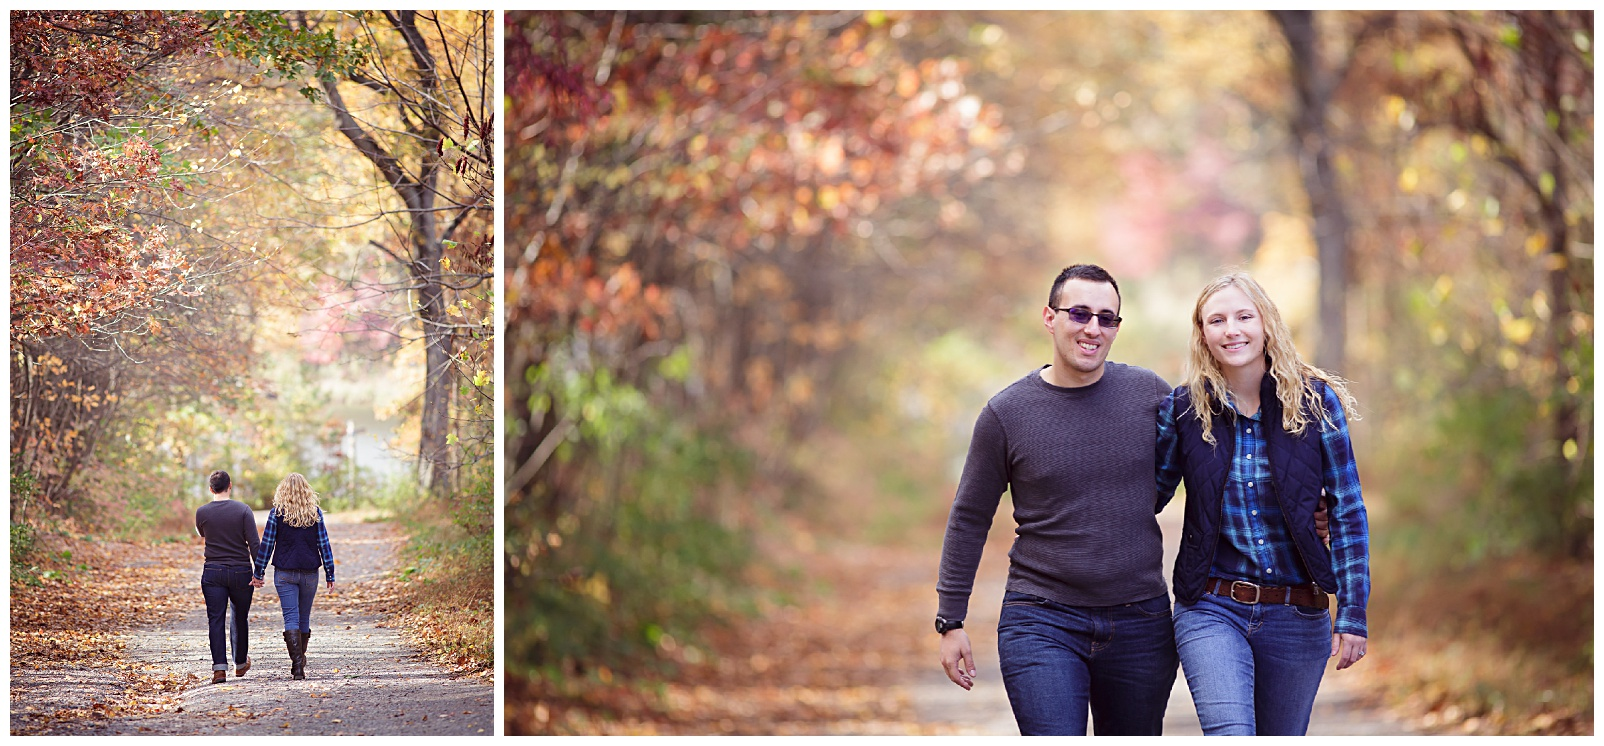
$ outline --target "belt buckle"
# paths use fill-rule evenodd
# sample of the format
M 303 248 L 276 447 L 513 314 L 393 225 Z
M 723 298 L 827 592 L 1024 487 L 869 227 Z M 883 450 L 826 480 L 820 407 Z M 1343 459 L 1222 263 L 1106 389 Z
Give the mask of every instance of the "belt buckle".
M 1251 605 L 1259 604 L 1262 596 L 1263 587 L 1246 581 L 1235 580 L 1231 582 L 1230 593 L 1230 597 L 1239 602 Z M 1246 586 L 1254 589 L 1255 595 L 1253 601 L 1246 601 L 1236 597 L 1235 592 L 1238 585 Z

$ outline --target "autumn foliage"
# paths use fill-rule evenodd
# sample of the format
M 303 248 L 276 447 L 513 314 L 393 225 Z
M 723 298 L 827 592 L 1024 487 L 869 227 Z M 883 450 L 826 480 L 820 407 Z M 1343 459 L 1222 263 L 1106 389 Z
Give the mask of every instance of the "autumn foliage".
M 40 141 L 41 163 L 14 178 L 10 258 L 19 269 L 11 288 L 12 334 L 25 339 L 91 334 L 95 329 L 108 329 L 118 321 L 154 307 L 159 299 L 194 293 L 187 282 L 191 267 L 181 253 L 169 244 L 166 230 L 160 225 L 133 231 L 126 226 L 132 204 L 162 190 L 158 153 L 145 140 L 134 138 L 106 151 L 89 145 L 72 146 L 58 133 Z M 142 319 L 151 333 L 162 331 L 157 318 Z
M 19 103 L 35 110 L 53 110 L 83 117 L 105 117 L 116 113 L 125 99 L 151 95 L 157 88 L 146 75 L 152 66 L 174 56 L 201 51 L 210 46 L 209 23 L 200 14 L 151 11 L 38 10 L 10 12 L 11 87 L 13 108 Z
M 965 91 L 963 61 L 907 55 L 893 34 L 896 19 L 880 13 L 547 12 L 508 15 L 508 177 L 510 246 L 507 273 L 509 403 L 508 568 L 511 619 L 513 666 L 585 667 L 580 657 L 649 649 L 717 596 L 695 588 L 718 586 L 744 554 L 734 530 L 780 499 L 775 491 L 754 500 L 738 476 L 753 449 L 777 448 L 819 420 L 840 363 L 869 332 L 865 321 L 906 288 L 909 277 L 940 266 L 943 253 L 905 225 L 947 226 L 964 214 L 956 186 L 1000 171 L 991 158 L 1008 136 L 997 110 Z M 777 478 L 784 465 L 767 458 L 761 477 Z

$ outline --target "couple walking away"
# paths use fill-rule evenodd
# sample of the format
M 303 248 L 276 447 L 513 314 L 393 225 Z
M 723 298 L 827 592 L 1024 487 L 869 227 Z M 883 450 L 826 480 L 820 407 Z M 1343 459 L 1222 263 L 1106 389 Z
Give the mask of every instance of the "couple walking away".
M 213 683 L 226 681 L 229 644 L 233 649 L 235 677 L 243 677 L 250 668 L 248 618 L 254 588 L 263 587 L 266 568 L 271 559 L 274 569 L 274 584 L 281 606 L 284 622 L 284 636 L 294 680 L 305 679 L 306 650 L 310 636 L 310 612 L 318 587 L 317 569 L 323 567 L 330 593 L 335 589 L 334 559 L 317 497 L 303 475 L 293 472 L 278 485 L 264 533 L 259 540 L 253 511 L 244 503 L 231 499 L 231 479 L 226 471 L 217 470 L 208 477 L 212 500 L 196 510 L 196 531 L 206 541 L 201 586 L 207 612 Z M 232 625 L 225 644 L 225 617 L 232 606 Z
M 1343 380 L 1303 361 L 1277 308 L 1257 282 L 1244 273 L 1226 274 L 1204 288 L 1194 308 L 1185 381 L 1174 389 L 1151 371 L 1106 360 L 1122 323 L 1118 285 L 1103 268 L 1082 264 L 1064 269 L 1053 284 L 1042 321 L 1053 340 L 1053 361 L 992 397 L 978 418 L 948 522 L 937 588 L 941 662 L 950 680 L 968 691 L 974 683 L 973 653 L 963 625 L 978 563 L 1002 492 L 1010 491 L 1017 528 L 998 628 L 998 656 L 1004 684 L 1020 733 L 1085 735 L 1089 706 L 1097 735 L 1159 735 L 1178 664 L 1183 669 L 1205 735 L 1304 735 L 1328 658 L 1342 671 L 1364 657 L 1367 645 L 1368 527 L 1347 426 L 1357 407 Z M 1162 577 L 1162 535 L 1156 519 L 1182 481 L 1186 486 L 1183 532 L 1173 574 L 1173 610 Z

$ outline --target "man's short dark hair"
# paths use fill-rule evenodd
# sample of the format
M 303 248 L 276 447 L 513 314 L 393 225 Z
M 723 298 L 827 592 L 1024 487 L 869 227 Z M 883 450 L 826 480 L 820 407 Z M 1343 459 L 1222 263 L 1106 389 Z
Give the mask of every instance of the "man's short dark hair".
M 1064 268 L 1054 281 L 1050 291 L 1048 306 L 1055 307 L 1058 302 L 1058 295 L 1065 282 L 1071 279 L 1084 280 L 1099 283 L 1109 283 L 1116 292 L 1116 297 L 1122 301 L 1117 283 L 1109 273 L 1099 266 L 1091 264 L 1077 264 Z
M 216 470 L 209 475 L 209 483 L 210 489 L 213 494 L 219 494 L 230 489 L 231 485 L 231 480 L 230 476 L 226 471 L 220 470 Z

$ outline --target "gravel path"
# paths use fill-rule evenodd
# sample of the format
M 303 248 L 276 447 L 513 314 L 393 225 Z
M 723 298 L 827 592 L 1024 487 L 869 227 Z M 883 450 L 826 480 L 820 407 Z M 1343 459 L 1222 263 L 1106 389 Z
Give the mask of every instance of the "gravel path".
M 210 684 L 210 658 L 204 609 L 197 587 L 194 607 L 174 623 L 139 629 L 128 635 L 125 657 L 135 665 L 189 677 L 190 686 L 173 695 L 154 716 L 71 721 L 48 732 L 59 735 L 196 735 L 201 734 L 278 735 L 493 735 L 493 685 L 475 678 L 453 679 L 449 673 L 423 661 L 378 614 L 367 613 L 349 597 L 360 597 L 364 582 L 379 577 L 390 567 L 395 550 L 405 540 L 391 524 L 350 522 L 330 513 L 328 528 L 337 563 L 337 596 L 320 587 L 314 606 L 305 680 L 293 681 L 282 635 L 282 619 L 269 571 L 266 586 L 256 591 L 249 615 L 252 667 L 243 679 L 230 675 L 225 684 Z M 123 689 L 107 672 L 32 677 L 29 686 L 42 698 L 72 690 L 74 696 L 107 697 Z M 13 692 L 13 728 L 16 732 L 18 692 Z M 259 527 L 267 514 L 258 512 Z

